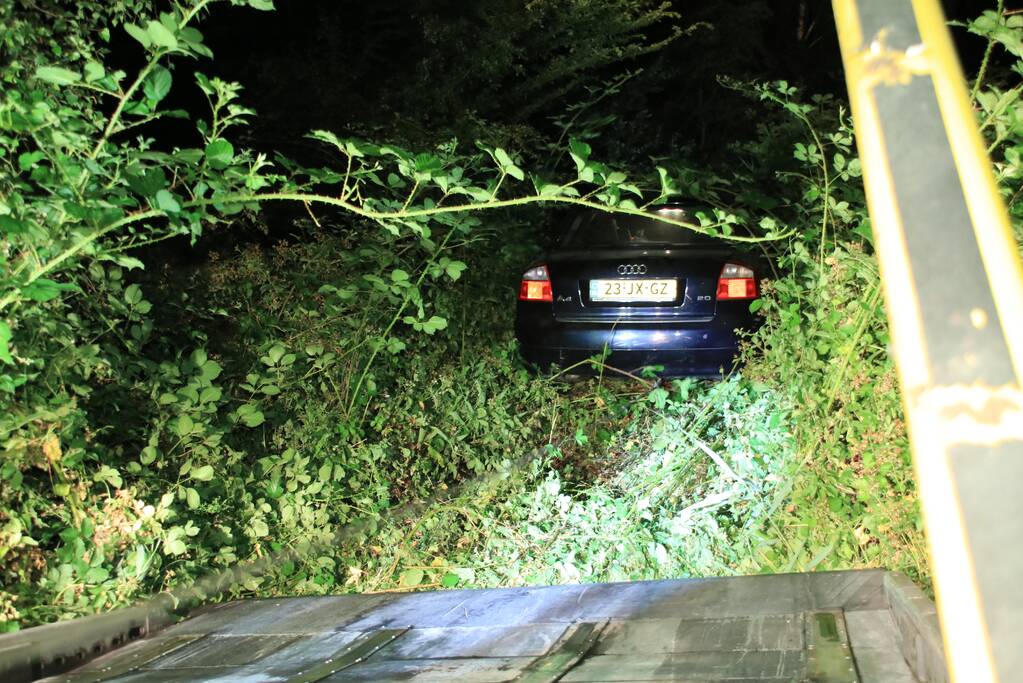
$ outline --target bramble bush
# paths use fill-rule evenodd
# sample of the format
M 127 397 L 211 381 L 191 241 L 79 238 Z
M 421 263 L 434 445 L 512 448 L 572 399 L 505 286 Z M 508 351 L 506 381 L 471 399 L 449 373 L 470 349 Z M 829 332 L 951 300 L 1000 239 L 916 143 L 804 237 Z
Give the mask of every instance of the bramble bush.
M 787 82 L 756 85 L 752 94 L 781 108 L 789 122 L 770 121 L 748 151 L 744 167 L 752 171 L 738 180 L 751 204 L 770 205 L 782 223 L 796 228 L 796 235 L 777 256 L 777 273 L 760 303 L 765 325 L 748 340 L 746 375 L 773 387 L 793 408 L 791 423 L 798 450 L 785 473 L 784 502 L 764 525 L 772 547 L 760 558 L 763 569 L 782 571 L 878 566 L 904 571 L 929 589 L 930 576 L 908 442 L 894 367 L 888 353 L 889 339 L 878 270 L 847 110 L 831 98 L 815 97 L 807 104 Z M 1023 246 L 1020 194 L 1023 133 L 1021 18 L 1003 14 L 1001 2 L 996 11 L 987 11 L 964 27 L 987 41 L 985 57 L 971 88 L 979 125 L 988 142 L 997 181 L 1005 198 L 1018 243 Z M 997 49 L 1017 58 L 1009 70 L 989 74 L 990 57 Z M 792 160 L 764 165 L 781 138 L 792 147 Z M 775 193 L 769 199 L 761 195 L 773 172 Z
M 761 555 L 762 567 L 775 571 L 826 569 L 876 565 L 901 570 L 926 585 L 929 576 L 906 433 L 893 365 L 888 356 L 888 335 L 878 272 L 849 117 L 843 106 L 829 97 L 815 97 L 807 104 L 788 83 L 760 84 L 754 93 L 790 119 L 792 162 L 775 176 L 786 204 L 776 209 L 800 230 L 775 261 L 779 276 L 771 281 L 757 305 L 765 323 L 747 342 L 747 375 L 775 387 L 794 407 L 792 421 L 797 450 L 786 472 L 783 503 L 764 526 L 773 546 Z

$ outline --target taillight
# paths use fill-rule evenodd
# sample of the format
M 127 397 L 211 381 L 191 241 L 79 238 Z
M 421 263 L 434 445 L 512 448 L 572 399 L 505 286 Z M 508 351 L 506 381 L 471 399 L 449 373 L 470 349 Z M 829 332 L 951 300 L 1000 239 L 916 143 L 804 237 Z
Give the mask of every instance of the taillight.
M 726 300 L 756 299 L 758 295 L 756 278 L 753 270 L 745 266 L 726 262 L 719 278 L 717 290 L 717 300 Z
M 549 302 L 553 302 L 552 290 L 548 271 L 546 265 L 540 265 L 530 269 L 523 274 L 518 299 L 524 301 Z

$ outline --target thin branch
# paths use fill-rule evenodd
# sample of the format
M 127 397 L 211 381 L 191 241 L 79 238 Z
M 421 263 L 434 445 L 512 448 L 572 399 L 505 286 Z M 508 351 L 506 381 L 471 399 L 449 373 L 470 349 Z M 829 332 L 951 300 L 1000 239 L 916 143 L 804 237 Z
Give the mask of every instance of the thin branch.
M 730 479 L 740 482 L 746 481 L 740 476 L 725 462 L 723 458 L 710 448 L 708 445 L 698 438 L 693 437 L 693 441 L 696 446 L 713 460 L 720 472 Z
M 970 94 L 970 99 L 971 103 L 975 102 L 979 93 L 980 88 L 984 79 L 995 42 L 994 37 L 990 37 L 987 44 L 977 76 Z M 997 9 L 998 21 L 1001 22 L 1004 11 L 1004 0 L 998 0 Z
M 641 210 L 610 206 L 585 199 L 559 196 L 554 197 L 534 195 L 502 200 L 493 200 L 472 204 L 464 204 L 386 212 L 376 211 L 337 197 L 296 192 L 272 192 L 226 195 L 215 198 L 193 200 L 181 203 L 182 209 L 202 207 L 217 204 L 223 205 L 255 203 L 267 201 L 292 201 L 325 204 L 338 207 L 356 215 L 382 223 L 399 219 L 422 217 L 541 204 L 567 204 L 606 212 L 645 217 L 703 234 L 739 242 L 756 243 L 783 239 L 795 233 L 794 229 L 774 236 L 752 237 L 710 235 L 707 228 L 661 215 L 653 215 Z M 167 217 L 166 211 L 149 209 L 122 218 L 87 235 L 81 237 L 70 247 L 43 265 L 37 266 L 24 283 L 26 285 L 54 270 L 59 265 L 80 252 L 96 240 L 117 229 L 146 219 Z M 0 298 L 0 311 L 19 298 L 14 290 Z

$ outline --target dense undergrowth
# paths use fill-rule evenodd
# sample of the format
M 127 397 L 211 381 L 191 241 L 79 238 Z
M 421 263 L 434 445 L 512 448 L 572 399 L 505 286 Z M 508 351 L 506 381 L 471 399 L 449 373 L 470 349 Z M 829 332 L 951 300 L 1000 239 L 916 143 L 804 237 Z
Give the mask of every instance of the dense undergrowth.
M 604 92 L 554 118 L 563 139 L 517 153 L 447 139 L 421 154 L 317 131 L 313 137 L 339 160 L 332 169 L 269 158 L 228 141 L 250 116 L 235 85 L 195 75 L 210 111 L 180 113 L 160 108 L 182 76 L 177 58 L 209 56 L 194 22 L 210 2 L 176 4 L 156 17 L 147 2 L 80 3 L 58 23 L 8 15 L 0 126 L 0 561 L 0 630 L 107 610 L 257 559 L 261 571 L 226 587 L 233 596 L 597 581 L 876 566 L 904 570 L 926 587 L 929 577 L 907 443 L 850 122 L 840 100 L 806 96 L 787 83 L 721 82 L 748 97 L 761 122 L 754 135 L 732 146 L 728 167 L 711 170 L 685 158 L 661 159 L 655 172 L 595 161 Z M 668 196 L 682 196 L 715 207 L 699 229 L 728 235 L 737 223 L 757 229 L 777 269 L 757 306 L 765 324 L 747 340 L 742 372 L 719 383 L 602 377 L 573 385 L 530 373 L 518 358 L 510 328 L 519 269 L 538 251 L 556 203 L 582 202 L 627 211 Z M 998 72 L 976 86 L 976 102 L 1010 211 L 1018 219 L 1023 141 L 1019 79 Z M 110 66 L 108 48 L 91 36 L 100 28 L 128 32 L 148 60 L 136 78 Z M 1018 58 L 1019 21 L 988 12 L 968 27 Z M 193 120 L 194 147 L 175 147 L 138 132 L 166 116 Z M 655 3 L 634 2 L 634 25 L 673 18 Z M 268 211 L 268 202 L 291 202 L 298 210 Z M 231 3 L 268 10 L 266 0 Z

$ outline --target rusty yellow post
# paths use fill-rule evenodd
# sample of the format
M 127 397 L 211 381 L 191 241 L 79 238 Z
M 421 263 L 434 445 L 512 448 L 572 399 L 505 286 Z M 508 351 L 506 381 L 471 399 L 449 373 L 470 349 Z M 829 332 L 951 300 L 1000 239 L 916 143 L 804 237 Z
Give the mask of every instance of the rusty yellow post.
M 950 674 L 959 683 L 1017 680 L 1023 671 L 1023 395 L 1023 280 L 1017 250 L 938 0 L 833 0 L 871 217 L 880 262 L 893 345 L 908 422 Z

